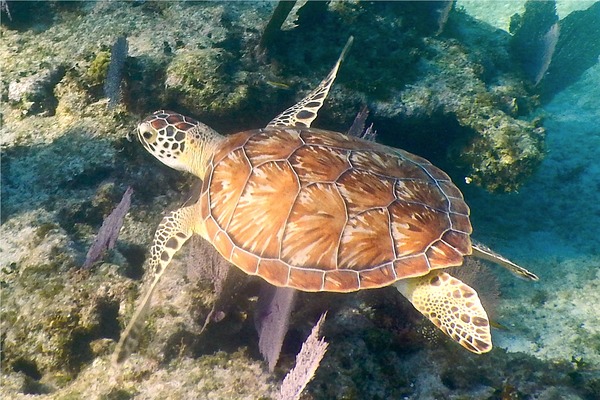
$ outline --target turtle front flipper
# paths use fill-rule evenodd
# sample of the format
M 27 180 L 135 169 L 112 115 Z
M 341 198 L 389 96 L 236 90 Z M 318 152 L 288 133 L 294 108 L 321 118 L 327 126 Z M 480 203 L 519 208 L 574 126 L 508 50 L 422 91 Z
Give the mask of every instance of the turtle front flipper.
M 126 360 L 138 344 L 140 334 L 150 305 L 152 294 L 175 254 L 190 237 L 195 232 L 200 233 L 200 228 L 196 226 L 196 220 L 200 214 L 198 204 L 176 210 L 164 217 L 156 231 L 153 244 L 151 250 L 150 265 L 151 283 L 121 337 L 113 355 L 114 363 L 119 364 Z
M 431 321 L 446 334 L 465 348 L 475 353 L 480 354 L 490 351 L 492 346 L 489 320 L 477 294 L 474 289 L 446 273 L 438 271 L 434 271 L 422 277 L 403 279 L 393 285 L 412 303 L 414 307 Z
M 310 127 L 311 123 L 316 119 L 319 110 L 323 104 L 336 77 L 339 68 L 346 54 L 353 42 L 352 35 L 348 40 L 337 61 L 332 70 L 322 82 L 302 100 L 293 106 L 287 109 L 272 120 L 266 127 L 284 126 L 291 127 Z

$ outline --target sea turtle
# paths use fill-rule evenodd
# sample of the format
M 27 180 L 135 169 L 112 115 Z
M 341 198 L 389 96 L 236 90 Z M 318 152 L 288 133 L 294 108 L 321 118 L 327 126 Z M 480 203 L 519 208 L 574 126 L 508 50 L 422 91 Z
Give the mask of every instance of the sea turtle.
M 461 193 L 446 174 L 426 160 L 405 151 L 336 132 L 310 128 L 331 87 L 341 63 L 351 43 L 350 39 L 329 75 L 302 100 L 276 117 L 264 128 L 223 136 L 196 120 L 171 111 L 158 110 L 139 124 L 137 138 L 151 154 L 170 167 L 192 173 L 203 181 L 199 201 L 167 214 L 158 227 L 151 250 L 150 265 L 153 280 L 115 350 L 115 362 L 122 362 L 135 346 L 153 290 L 175 254 L 192 234 L 198 234 L 213 245 L 223 257 L 247 273 L 259 276 L 273 285 L 307 291 L 349 292 L 393 285 L 422 313 L 446 334 L 472 352 L 483 353 L 492 348 L 488 317 L 474 289 L 445 272 L 445 268 L 462 265 L 463 257 L 471 254 L 490 259 L 525 277 L 537 279 L 534 275 L 484 248 L 471 245 L 469 211 Z

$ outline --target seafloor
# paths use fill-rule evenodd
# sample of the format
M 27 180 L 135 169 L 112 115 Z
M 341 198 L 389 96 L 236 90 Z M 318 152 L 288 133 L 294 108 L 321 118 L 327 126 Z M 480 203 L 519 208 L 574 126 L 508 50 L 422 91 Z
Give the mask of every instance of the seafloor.
M 309 22 L 319 13 L 286 25 L 266 53 L 255 50 L 276 2 L 5 2 L 2 10 L 0 54 L 1 78 L 2 223 L 0 227 L 1 397 L 7 399 L 266 399 L 274 397 L 298 350 L 322 311 L 329 310 L 322 334 L 330 347 L 302 399 L 600 399 L 600 62 L 587 70 L 575 83 L 544 101 L 509 60 L 505 32 L 511 13 L 523 11 L 523 2 L 459 2 L 449 19 L 447 31 L 439 35 L 399 7 L 396 20 L 369 3 L 347 2 L 314 11 L 336 16 L 338 33 Z M 476 265 L 464 273 L 481 295 L 497 327 L 493 329 L 494 348 L 488 355 L 471 355 L 432 328 L 393 290 L 378 290 L 345 295 L 303 294 L 299 298 L 278 366 L 271 374 L 258 351 L 253 319 L 258 284 L 233 269 L 222 319 L 199 331 L 215 300 L 211 283 L 201 280 L 202 264 L 217 263 L 220 258 L 197 242 L 183 249 L 159 287 L 139 350 L 119 369 L 112 368 L 109 357 L 141 291 L 144 262 L 154 230 L 164 211 L 174 209 L 187 199 L 195 181 L 158 163 L 137 144 L 125 139 L 142 117 L 160 107 L 171 107 L 199 118 L 225 133 L 261 126 L 295 101 L 326 74 L 350 32 L 357 41 L 343 67 L 337 84 L 314 126 L 346 130 L 362 104 L 367 104 L 381 140 L 411 149 L 445 168 L 463 191 L 471 209 L 475 238 L 539 275 L 538 283 L 520 281 L 498 267 Z M 128 185 L 134 188 L 132 203 L 115 247 L 89 269 L 80 268 L 103 220 L 118 203 Z M 113 43 L 125 35 L 129 46 L 117 84 L 122 90 L 109 102 L 105 88 Z M 575 9 L 586 9 L 593 2 L 559 2 L 557 8 L 562 19 Z M 497 149 L 507 151 L 507 158 L 494 158 Z M 395 28 L 405 36 L 391 38 Z

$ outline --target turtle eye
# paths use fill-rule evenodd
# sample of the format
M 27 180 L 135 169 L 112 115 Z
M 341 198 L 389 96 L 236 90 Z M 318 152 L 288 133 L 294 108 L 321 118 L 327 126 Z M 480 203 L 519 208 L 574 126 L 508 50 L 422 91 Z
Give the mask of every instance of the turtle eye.
M 157 133 L 155 129 L 154 129 L 146 123 L 143 123 L 139 125 L 138 130 L 138 135 L 142 143 L 146 142 L 147 143 L 151 144 L 156 142 L 157 138 Z

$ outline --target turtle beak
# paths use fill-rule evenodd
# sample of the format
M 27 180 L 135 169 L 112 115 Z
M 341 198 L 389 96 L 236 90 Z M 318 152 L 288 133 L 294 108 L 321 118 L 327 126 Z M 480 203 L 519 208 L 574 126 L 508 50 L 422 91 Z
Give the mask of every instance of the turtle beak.
M 149 122 L 144 121 L 138 125 L 136 135 L 138 140 L 149 152 L 154 153 L 157 137 L 157 133 Z

